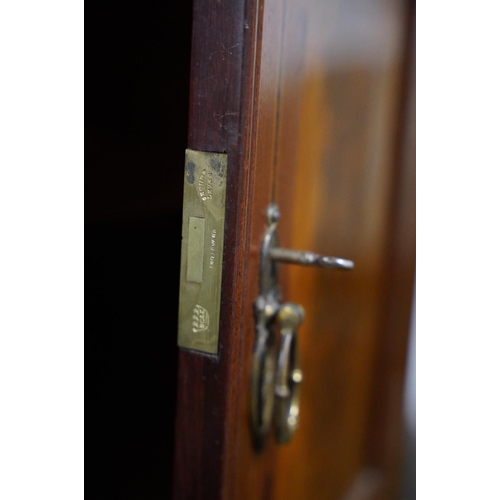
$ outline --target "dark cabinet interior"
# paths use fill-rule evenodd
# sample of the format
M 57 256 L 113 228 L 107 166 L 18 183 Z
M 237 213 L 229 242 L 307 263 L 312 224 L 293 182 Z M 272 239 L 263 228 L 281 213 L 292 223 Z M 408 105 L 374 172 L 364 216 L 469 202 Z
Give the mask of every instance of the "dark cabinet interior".
M 184 151 L 186 147 L 192 3 L 188 2 L 149 2 L 131 5 L 100 1 L 86 7 L 85 71 L 85 347 L 86 499 L 163 499 L 171 496 L 177 360 L 176 339 Z

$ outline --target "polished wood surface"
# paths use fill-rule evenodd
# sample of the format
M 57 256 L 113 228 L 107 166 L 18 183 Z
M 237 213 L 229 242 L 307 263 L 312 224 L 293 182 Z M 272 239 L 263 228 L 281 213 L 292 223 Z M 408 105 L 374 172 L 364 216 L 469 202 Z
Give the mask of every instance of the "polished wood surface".
M 411 185 L 397 186 L 401 166 L 399 157 L 400 109 L 404 104 L 408 11 L 409 5 L 402 2 L 364 2 L 308 5 L 309 30 L 307 63 L 304 71 L 301 116 L 294 176 L 289 174 L 292 157 L 283 158 L 276 196 L 281 207 L 287 200 L 292 210 L 283 210 L 281 238 L 283 245 L 353 259 L 357 265 L 351 274 L 296 267 L 287 268 L 286 298 L 303 304 L 307 315 L 300 332 L 301 350 L 304 376 L 301 407 L 301 426 L 291 444 L 278 452 L 275 499 L 326 498 L 390 498 L 389 489 L 395 490 L 395 477 L 388 483 L 387 453 L 394 454 L 394 450 L 385 450 L 390 440 L 398 446 L 401 427 L 401 400 L 406 345 L 414 272 L 410 251 L 404 255 L 404 268 L 394 269 L 397 258 L 391 242 L 397 230 L 393 217 L 398 217 L 405 231 L 407 250 L 414 247 L 414 216 L 411 211 L 398 212 L 392 199 L 404 189 L 411 193 Z M 395 304 L 387 288 L 389 275 L 393 277 L 403 309 L 397 307 L 398 327 L 389 331 L 385 316 Z M 379 438 L 376 460 L 372 447 L 374 434 Z M 283 137 L 283 151 L 292 141 L 292 131 L 290 139 Z M 380 356 L 394 366 L 380 365 Z M 294 98 L 288 106 L 297 106 Z
M 245 176 L 242 155 L 248 137 L 241 133 L 246 126 L 245 91 L 249 89 L 247 78 L 250 69 L 243 65 L 246 60 L 254 60 L 248 53 L 254 46 L 254 31 L 246 28 L 246 19 L 252 12 L 245 12 L 243 1 L 222 0 L 218 2 L 195 0 L 193 8 L 192 48 L 188 146 L 190 149 L 228 154 L 228 170 L 226 200 L 225 232 L 219 337 L 219 351 L 216 357 L 181 349 L 179 355 L 175 466 L 173 490 L 176 499 L 197 499 L 222 498 L 233 453 L 235 428 L 234 403 L 240 390 L 238 383 L 238 370 L 242 291 L 243 245 L 246 219 Z
M 397 465 L 405 352 L 414 273 L 414 135 L 411 108 L 412 86 L 408 85 L 411 45 L 412 3 L 394 0 L 327 1 L 275 0 L 240 2 L 195 0 L 189 127 L 189 148 L 229 153 L 225 248 L 219 357 L 180 350 L 179 364 L 174 495 L 178 498 L 231 499 L 342 499 L 393 498 L 397 488 Z M 281 207 L 280 240 L 283 246 L 354 259 L 357 268 L 349 273 L 281 265 L 280 280 L 284 298 L 304 305 L 306 317 L 299 335 L 304 377 L 299 428 L 290 445 L 277 447 L 272 431 L 262 452 L 254 450 L 249 419 L 249 377 L 254 338 L 253 303 L 258 294 L 258 266 L 266 208 L 272 200 Z
M 252 455 L 248 436 L 242 432 L 238 449 L 243 451 L 242 466 L 236 471 L 240 481 L 232 494 L 244 490 L 252 498 L 312 498 L 371 497 L 385 488 L 385 471 L 372 461 L 368 451 L 371 397 L 374 386 L 374 365 L 379 351 L 380 318 L 384 304 L 384 280 L 392 264 L 385 261 L 392 195 L 398 115 L 403 85 L 407 14 L 405 5 L 397 2 L 374 5 L 372 1 L 357 4 L 358 12 L 354 14 L 348 4 L 336 5 L 325 11 L 325 4 L 266 3 L 263 38 L 262 64 L 259 91 L 259 110 L 256 129 L 258 148 L 256 152 L 253 225 L 249 264 L 252 273 L 257 273 L 258 247 L 262 237 L 265 205 L 275 196 L 283 215 L 280 224 L 281 243 L 286 246 L 353 258 L 357 263 L 353 275 L 303 268 L 282 269 L 281 278 L 285 298 L 305 305 L 306 319 L 300 333 L 304 373 L 301 426 L 291 445 L 278 449 L 270 439 L 264 456 Z M 328 32 L 339 30 L 344 39 L 341 49 L 334 46 L 335 38 L 328 43 Z M 256 286 L 248 283 L 247 318 L 251 318 L 251 298 L 257 295 Z M 248 357 L 254 345 L 246 339 L 243 360 L 248 364 L 243 376 L 249 372 Z M 366 34 L 358 26 L 364 21 L 371 25 L 371 44 L 365 43 Z M 411 286 L 413 271 L 410 263 L 402 279 Z M 249 407 L 243 400 L 240 423 L 242 428 Z M 252 337 L 252 324 L 250 320 L 244 328 L 244 339 Z M 395 332 L 405 342 L 407 328 Z M 400 299 L 410 304 L 411 292 Z M 274 187 L 268 188 L 270 167 Z M 398 370 L 397 376 L 401 385 L 403 370 Z M 398 359 L 404 361 L 404 351 L 399 350 Z

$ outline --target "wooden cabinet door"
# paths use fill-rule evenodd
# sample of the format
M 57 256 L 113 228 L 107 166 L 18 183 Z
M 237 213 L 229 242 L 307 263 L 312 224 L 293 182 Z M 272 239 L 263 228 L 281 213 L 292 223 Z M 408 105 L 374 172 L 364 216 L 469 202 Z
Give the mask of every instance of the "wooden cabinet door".
M 414 5 L 401 0 L 220 0 L 194 0 L 188 147 L 195 150 L 228 154 L 224 249 L 218 355 L 208 355 L 181 348 L 179 355 L 174 494 L 177 499 L 395 499 L 400 448 L 402 387 L 415 264 L 414 109 Z M 352 259 L 356 267 L 350 272 L 279 264 L 282 300 L 301 304 L 306 314 L 298 335 L 303 376 L 298 430 L 287 445 L 278 445 L 272 428 L 261 450 L 255 447 L 250 419 L 250 379 L 255 338 L 254 303 L 259 294 L 259 259 L 266 223 L 266 209 L 272 202 L 280 207 L 279 235 L 281 246 Z

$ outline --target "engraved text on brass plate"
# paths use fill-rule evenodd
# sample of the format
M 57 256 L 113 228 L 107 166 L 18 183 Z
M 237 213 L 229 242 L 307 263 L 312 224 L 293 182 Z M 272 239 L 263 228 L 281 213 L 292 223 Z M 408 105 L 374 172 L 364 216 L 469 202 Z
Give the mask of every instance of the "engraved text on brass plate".
M 218 339 L 224 232 L 226 183 L 227 173 L 227 154 L 201 152 L 187 149 L 186 154 L 185 167 L 181 262 L 179 317 L 178 346 L 217 355 L 218 347 Z

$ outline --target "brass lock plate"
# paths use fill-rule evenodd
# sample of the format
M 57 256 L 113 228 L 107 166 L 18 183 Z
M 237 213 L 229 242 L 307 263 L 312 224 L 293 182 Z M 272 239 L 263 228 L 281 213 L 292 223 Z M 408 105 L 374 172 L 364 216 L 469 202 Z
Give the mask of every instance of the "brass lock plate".
M 217 355 L 218 346 L 223 253 L 227 171 L 227 154 L 203 152 L 186 149 L 182 233 L 178 341 L 178 346 Z

